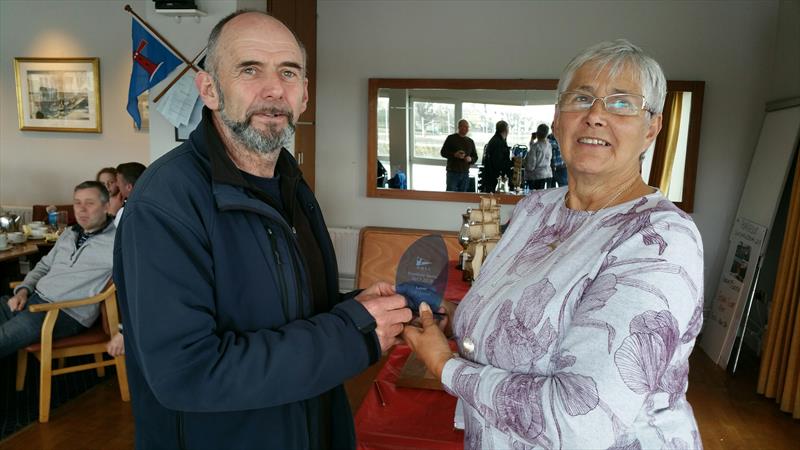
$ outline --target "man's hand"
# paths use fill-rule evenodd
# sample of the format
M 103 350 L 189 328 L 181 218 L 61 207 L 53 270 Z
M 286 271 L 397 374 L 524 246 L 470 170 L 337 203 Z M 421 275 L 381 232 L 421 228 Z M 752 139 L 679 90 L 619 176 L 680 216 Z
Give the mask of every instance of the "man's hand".
M 430 308 L 426 303 L 422 303 L 420 307 L 420 318 L 422 327 L 406 326 L 403 331 L 403 337 L 406 342 L 417 355 L 425 364 L 429 371 L 435 375 L 437 379 L 441 379 L 444 366 L 448 360 L 453 357 L 452 352 L 445 336 L 437 325 Z
M 470 156 L 466 156 L 464 159 L 467 163 L 471 163 L 472 162 L 472 158 Z
M 28 291 L 26 288 L 22 288 L 13 296 L 9 299 L 7 303 L 11 311 L 22 311 L 27 303 L 28 297 Z
M 404 324 L 412 319 L 411 310 L 407 307 L 405 297 L 396 294 L 393 286 L 384 282 L 378 282 L 361 292 L 355 299 L 363 305 L 376 321 L 376 327 L 375 331 L 378 337 L 382 351 L 386 351 L 394 345 L 400 342 L 398 336 L 403 332 Z
M 466 155 L 466 154 L 463 150 L 459 150 L 454 153 L 454 157 L 455 157 L 458 159 L 464 159 Z
M 106 348 L 106 352 L 113 357 L 124 355 L 124 339 L 122 333 L 117 333 L 107 344 Z
M 364 290 L 355 297 L 356 300 L 363 302 L 364 300 L 368 300 L 372 298 L 390 296 L 396 294 L 395 287 L 387 282 L 380 281 L 373 284 Z

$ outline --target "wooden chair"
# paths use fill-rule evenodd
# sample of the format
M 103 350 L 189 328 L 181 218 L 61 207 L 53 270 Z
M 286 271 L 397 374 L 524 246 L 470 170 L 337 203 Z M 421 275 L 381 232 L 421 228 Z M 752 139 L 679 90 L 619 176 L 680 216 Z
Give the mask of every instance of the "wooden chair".
M 365 288 L 378 281 L 395 282 L 397 267 L 404 252 L 419 238 L 433 234 L 440 234 L 445 242 L 450 260 L 457 260 L 459 254 L 462 249 L 458 241 L 458 233 L 453 231 L 444 231 L 379 227 L 364 227 L 360 231 L 355 283 L 357 288 Z
M 378 281 L 384 281 L 395 284 L 397 267 L 404 252 L 418 239 L 431 234 L 438 234 L 442 236 L 445 242 L 450 260 L 457 260 L 461 247 L 458 241 L 458 232 L 382 227 L 365 227 L 360 230 L 355 284 L 358 289 L 365 288 Z M 351 406 L 355 412 L 361 404 L 381 368 L 387 361 L 385 354 L 381 360 L 361 373 L 345 382 L 345 386 Z
M 87 298 L 53 303 L 35 304 L 28 307 L 30 312 L 45 312 L 46 314 L 42 327 L 40 343 L 31 345 L 18 351 L 16 383 L 16 390 L 21 391 L 24 387 L 27 365 L 27 355 L 31 352 L 40 362 L 40 379 L 39 422 L 44 423 L 49 421 L 51 389 L 51 378 L 57 375 L 85 370 L 96 369 L 98 376 L 105 376 L 105 366 L 115 365 L 120 392 L 123 401 L 130 401 L 124 354 L 109 360 L 102 359 L 106 346 L 112 336 L 118 333 L 119 324 L 115 285 L 110 281 L 108 287 L 98 295 Z M 101 303 L 101 316 L 92 327 L 77 335 L 54 340 L 52 334 L 57 317 L 61 309 L 75 307 Z M 95 362 L 63 367 L 65 358 L 83 355 L 94 355 Z M 52 359 L 59 359 L 59 367 L 54 369 L 52 363 Z M 13 287 L 20 283 L 11 283 Z
M 42 221 L 46 223 L 48 222 L 48 214 L 46 210 L 47 205 L 32 205 L 32 221 Z M 74 212 L 73 204 L 64 204 L 62 205 L 56 205 L 57 211 L 62 212 L 67 212 L 68 218 L 67 226 L 70 226 L 77 223 Z

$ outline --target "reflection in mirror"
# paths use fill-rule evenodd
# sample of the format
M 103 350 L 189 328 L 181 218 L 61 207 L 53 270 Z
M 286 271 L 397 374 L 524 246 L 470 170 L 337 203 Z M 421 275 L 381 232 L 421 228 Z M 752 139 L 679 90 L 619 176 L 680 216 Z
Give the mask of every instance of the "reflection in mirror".
M 369 85 L 368 196 L 375 197 L 476 202 L 478 192 L 485 192 L 495 184 L 491 169 L 485 166 L 484 150 L 495 132 L 497 122 L 503 120 L 509 125 L 505 145 L 509 146 L 508 194 L 497 194 L 501 203 L 516 203 L 524 192 L 524 156 L 528 151 L 538 126 L 542 124 L 550 126 L 555 110 L 557 80 L 477 80 L 371 79 Z M 670 81 L 663 116 L 663 126 L 658 138 L 646 153 L 642 166 L 642 177 L 652 186 L 658 187 L 674 202 L 689 213 L 692 209 L 699 129 L 702 110 L 703 82 Z M 462 146 L 471 147 L 464 139 L 454 139 L 458 146 L 444 146 L 461 159 L 460 170 L 469 170 L 462 189 L 454 186 L 447 176 L 448 159 L 442 156 L 443 146 L 447 138 L 464 134 L 458 123 L 462 119 L 468 122 L 469 128 L 466 135 L 474 142 L 475 158 L 469 158 L 470 148 L 459 154 L 454 152 Z M 546 187 L 556 187 L 554 180 L 550 180 Z M 462 190 L 467 192 L 446 192 L 450 181 L 450 191 Z

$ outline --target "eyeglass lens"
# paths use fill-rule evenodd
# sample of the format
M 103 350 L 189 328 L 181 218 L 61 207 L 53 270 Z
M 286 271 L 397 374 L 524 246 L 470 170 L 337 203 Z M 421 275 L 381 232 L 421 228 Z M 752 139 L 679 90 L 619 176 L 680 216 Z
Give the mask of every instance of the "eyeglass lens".
M 603 97 L 595 97 L 589 94 L 574 92 L 563 92 L 559 98 L 559 106 L 562 111 L 580 111 L 587 110 L 591 108 L 595 100 L 599 100 L 603 102 L 607 111 L 614 114 L 623 115 L 636 115 L 643 108 L 644 102 L 643 97 L 633 94 L 614 94 Z

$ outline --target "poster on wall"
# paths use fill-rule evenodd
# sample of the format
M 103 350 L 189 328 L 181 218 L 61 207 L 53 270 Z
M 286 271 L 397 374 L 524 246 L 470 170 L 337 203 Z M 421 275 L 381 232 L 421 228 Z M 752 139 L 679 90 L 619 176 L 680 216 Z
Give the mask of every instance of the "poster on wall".
M 702 338 L 700 344 L 707 354 L 722 368 L 726 368 L 728 363 L 742 316 L 750 294 L 764 244 L 767 228 L 743 217 L 737 217 L 729 244 L 729 247 L 716 293 L 711 303 L 711 308 L 706 317 Z

